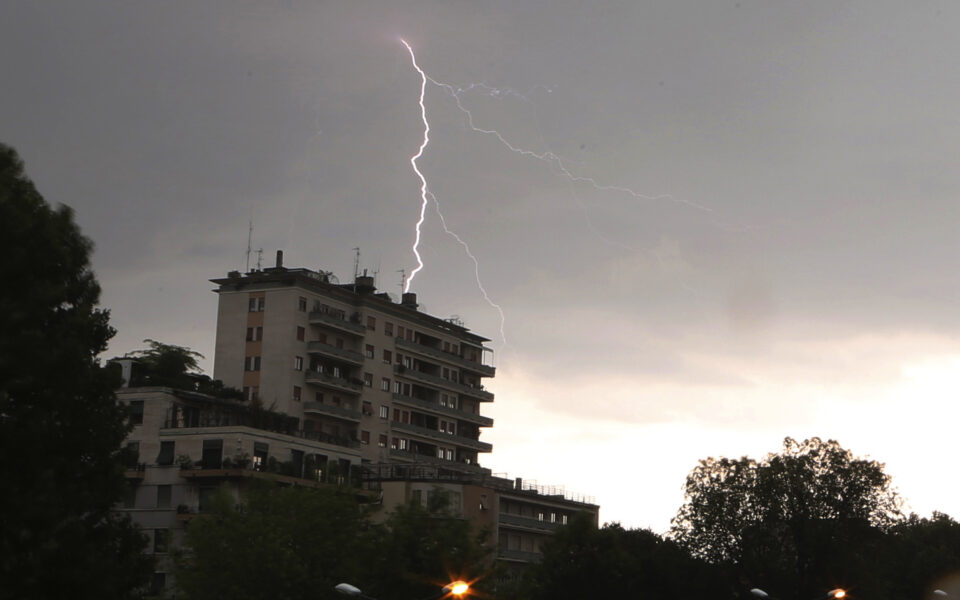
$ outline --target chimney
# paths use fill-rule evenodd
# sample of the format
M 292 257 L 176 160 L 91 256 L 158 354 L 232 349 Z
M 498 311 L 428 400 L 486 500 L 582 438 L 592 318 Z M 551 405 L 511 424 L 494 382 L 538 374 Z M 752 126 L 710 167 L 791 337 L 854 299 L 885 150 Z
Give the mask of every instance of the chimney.
M 374 277 L 367 275 L 367 272 L 365 268 L 363 275 L 357 276 L 355 280 L 355 291 L 359 294 L 367 294 L 375 292 Z
M 402 306 L 410 308 L 416 310 L 418 306 L 417 299 L 417 294 L 413 292 L 406 292 L 402 294 L 401 303 Z
M 515 479 L 515 485 L 514 489 L 520 492 L 523 488 L 522 487 L 523 482 L 522 478 L 518 477 L 516 478 Z
M 281 250 L 277 250 L 276 255 L 276 265 L 275 265 L 277 269 L 281 269 L 283 266 L 283 251 Z

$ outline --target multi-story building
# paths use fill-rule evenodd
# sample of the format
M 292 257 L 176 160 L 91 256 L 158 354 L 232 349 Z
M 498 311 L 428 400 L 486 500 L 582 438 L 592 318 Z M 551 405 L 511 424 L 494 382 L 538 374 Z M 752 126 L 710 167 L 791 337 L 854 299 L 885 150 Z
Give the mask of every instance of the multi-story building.
M 374 288 L 373 278 L 363 275 L 350 284 L 339 284 L 329 273 L 284 268 L 279 251 L 275 267 L 215 279 L 219 301 L 213 377 L 243 392 L 244 401 L 164 387 L 137 387 L 134 361 L 120 358 L 126 384 L 117 395 L 129 408 L 134 428 L 127 442 L 139 457 L 126 473 L 132 486 L 123 507 L 152 539 L 151 548 L 159 557 L 154 589 L 163 590 L 169 565 L 165 553 L 177 544 L 187 521 L 205 510 L 212 493 L 226 482 L 238 497 L 249 482 L 261 478 L 304 486 L 351 485 L 362 500 L 381 502 L 387 508 L 411 501 L 426 503 L 438 490 L 449 495 L 451 510 L 490 532 L 489 542 L 499 560 L 513 567 L 538 559 L 542 541 L 577 512 L 588 512 L 596 523 L 598 508 L 591 500 L 493 475 L 479 464 L 479 456 L 493 447 L 480 439 L 481 428 L 493 426 L 493 420 L 481 414 L 481 408 L 495 396 L 482 385 L 483 378 L 495 376 L 486 339 L 472 333 L 456 320 L 442 320 L 419 311 L 416 294 L 404 293 L 399 303 Z
M 335 283 L 330 275 L 305 269 L 284 269 L 279 251 L 276 266 L 242 275 L 234 271 L 225 278 L 212 280 L 218 287 L 219 305 L 213 378 L 244 391 L 248 398 L 299 420 L 303 431 L 323 438 L 359 441 L 363 460 L 370 462 L 433 462 L 465 470 L 479 470 L 478 455 L 493 450 L 490 444 L 479 440 L 481 428 L 493 426 L 493 420 L 481 414 L 481 407 L 495 398 L 482 384 L 483 378 L 495 376 L 495 367 L 488 365 L 491 352 L 483 343 L 488 342 L 454 320 L 442 320 L 419 311 L 415 293 L 405 293 L 399 303 L 374 288 L 372 276 L 359 276 L 350 284 Z

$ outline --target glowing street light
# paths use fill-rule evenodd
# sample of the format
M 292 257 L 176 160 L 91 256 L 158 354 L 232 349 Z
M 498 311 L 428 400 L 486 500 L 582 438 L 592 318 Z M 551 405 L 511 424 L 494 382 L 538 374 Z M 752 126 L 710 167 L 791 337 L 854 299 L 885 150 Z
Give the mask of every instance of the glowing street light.
M 458 597 L 461 597 L 468 592 L 470 588 L 469 584 L 461 580 L 457 580 L 449 584 L 443 588 L 444 593 L 448 593 Z
M 824 598 L 828 600 L 841 600 L 846 597 L 847 593 L 844 589 L 838 588 L 828 591 Z M 762 589 L 758 588 L 751 588 L 750 594 L 762 600 L 776 600 Z

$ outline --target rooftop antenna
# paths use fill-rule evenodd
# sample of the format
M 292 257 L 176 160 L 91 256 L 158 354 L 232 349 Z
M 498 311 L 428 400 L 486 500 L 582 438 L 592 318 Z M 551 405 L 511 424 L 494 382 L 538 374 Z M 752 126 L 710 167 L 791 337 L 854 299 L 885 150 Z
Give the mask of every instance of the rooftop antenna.
M 352 284 L 354 293 L 356 293 L 356 281 L 359 276 L 360 252 L 360 248 L 358 247 L 353 248 L 355 254 L 354 275 Z
M 252 217 L 249 222 L 248 238 L 248 242 L 246 250 L 246 265 L 245 272 L 248 273 L 250 269 L 249 267 L 250 261 L 251 247 L 253 226 Z
M 260 248 L 256 251 L 257 255 L 257 271 L 261 271 L 261 265 L 263 250 L 264 249 Z
M 406 273 L 405 269 L 400 269 L 395 272 L 397 272 L 401 274 L 401 281 L 400 285 L 402 294 L 405 289 L 406 279 Z

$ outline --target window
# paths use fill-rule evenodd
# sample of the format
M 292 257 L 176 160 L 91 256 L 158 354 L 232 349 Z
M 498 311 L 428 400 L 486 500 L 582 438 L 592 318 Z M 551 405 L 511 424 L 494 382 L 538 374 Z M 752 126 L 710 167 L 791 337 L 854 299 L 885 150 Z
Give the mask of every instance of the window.
M 402 385 L 401 382 L 397 381 L 394 384 L 394 393 L 399 395 L 400 394 L 402 389 Z
M 344 340 L 341 338 L 336 338 L 335 341 L 335 347 L 338 349 L 343 349 L 344 347 Z
M 252 461 L 252 468 L 257 471 L 261 471 L 265 468 L 268 458 L 268 450 L 269 448 L 267 443 L 259 442 L 254 442 L 254 451 Z
M 154 529 L 154 553 L 167 553 L 169 544 L 169 529 Z
M 244 371 L 260 371 L 260 364 L 261 356 L 249 356 L 245 358 L 244 367 Z
M 557 517 L 557 516 L 555 512 L 551 512 L 550 515 L 550 522 L 552 523 L 556 523 Z
M 383 352 L 383 357 L 382 359 L 383 363 L 387 364 L 391 364 L 392 360 L 392 353 L 390 350 L 384 349 Z
M 397 329 L 397 337 L 402 338 L 404 338 L 405 329 L 404 326 L 398 326 Z
M 545 514 L 541 511 L 542 512 L 538 512 L 538 521 L 539 521 L 543 522 L 545 519 Z
M 248 305 L 248 311 L 251 312 L 256 312 L 257 310 L 257 299 L 255 298 L 249 298 Z
M 439 403 L 441 407 L 446 407 L 447 405 L 447 401 L 448 395 L 446 394 L 441 394 L 440 397 Z
M 389 417 L 389 409 L 386 405 L 381 405 L 379 409 L 379 417 L 382 419 L 388 419 Z
M 389 322 L 385 322 L 384 325 L 384 334 L 387 336 L 393 336 L 393 323 Z
M 450 371 L 448 368 L 444 367 L 442 370 L 442 378 L 445 379 L 449 379 L 450 377 Z
M 453 435 L 455 434 L 455 423 L 453 422 L 448 422 L 447 433 Z
M 391 448 L 394 449 L 398 449 L 398 438 L 393 438 L 391 442 Z
M 319 333 L 317 338 L 320 343 L 322 343 L 326 344 L 327 342 L 327 337 L 325 333 Z
M 222 459 L 223 439 L 209 439 L 202 442 L 202 465 L 204 469 L 219 469 L 222 464 Z
M 243 389 L 243 396 L 249 401 L 257 400 L 258 396 L 259 388 L 256 386 L 252 386 L 248 387 L 246 385 Z
M 368 431 L 361 431 L 361 443 L 364 444 L 369 444 L 370 442 L 370 432 Z
M 365 386 L 368 387 L 372 387 L 373 379 L 373 374 L 371 373 L 364 373 L 363 376 L 363 381 Z
M 368 316 L 367 318 L 367 322 L 366 326 L 368 330 L 375 330 L 376 328 L 376 318 L 372 316 Z
M 444 449 L 440 448 L 437 448 L 437 458 L 442 459 L 444 458 Z
M 380 434 L 378 437 L 378 446 L 382 448 L 385 448 L 387 444 L 387 435 L 385 434 Z
M 305 339 L 305 328 L 300 326 L 299 325 L 296 329 L 296 339 L 299 341 L 304 341 Z
M 306 312 L 307 306 L 307 299 L 304 297 L 299 297 L 298 300 L 298 310 L 301 312 Z
M 454 409 L 457 408 L 457 404 L 456 397 L 452 395 L 448 397 L 448 402 L 447 406 Z
M 401 422 L 407 424 L 409 424 L 410 420 L 410 415 L 409 411 L 402 411 L 401 414 Z
M 264 311 L 265 307 L 265 297 L 259 297 L 257 298 L 250 298 L 248 306 L 249 312 L 260 312 Z
M 295 356 L 294 366 L 295 370 L 300 371 L 304 370 L 303 369 L 303 357 L 299 356 Z
M 402 439 L 402 438 L 398 440 L 399 444 L 399 449 L 402 450 L 407 450 L 409 445 L 409 443 L 407 439 Z
M 568 524 L 568 516 L 564 514 L 565 515 L 561 515 L 561 524 L 565 525 Z
M 175 441 L 161 441 L 160 446 L 160 450 L 156 460 L 158 465 L 172 465 L 174 460 Z
M 246 335 L 246 341 L 260 341 L 262 338 L 262 327 L 248 327 Z
M 446 341 L 444 341 L 443 344 L 443 351 L 449 353 L 450 351 L 450 343 Z
M 324 393 L 319 391 L 315 393 L 315 401 L 318 403 L 323 403 L 324 401 Z
M 332 376 L 336 378 L 341 378 L 341 368 L 338 366 L 336 366 L 331 369 Z
M 452 461 L 454 458 L 453 453 L 454 455 L 453 450 L 447 448 L 446 453 L 446 459 Z
M 139 425 L 143 423 L 144 405 L 144 401 L 140 400 L 136 400 L 129 403 L 128 414 L 129 422 L 134 425 Z
M 381 390 L 387 392 L 391 391 L 390 390 L 390 379 L 388 378 L 382 378 L 381 385 Z
M 362 401 L 362 414 L 368 416 L 372 416 L 373 414 L 372 407 L 372 403 L 368 401 Z
M 302 393 L 302 388 L 299 386 L 294 385 L 296 386 L 293 386 L 293 400 L 298 402 L 301 401 Z
M 374 346 L 370 344 L 366 344 L 365 347 L 365 353 L 366 357 L 371 359 L 374 358 L 375 354 L 375 350 Z
M 159 509 L 165 509 L 170 508 L 171 504 L 172 490 L 172 485 L 167 484 L 157 486 L 157 500 L 156 507 Z
M 393 421 L 399 422 L 400 420 L 400 410 L 396 408 L 395 408 L 393 412 Z

